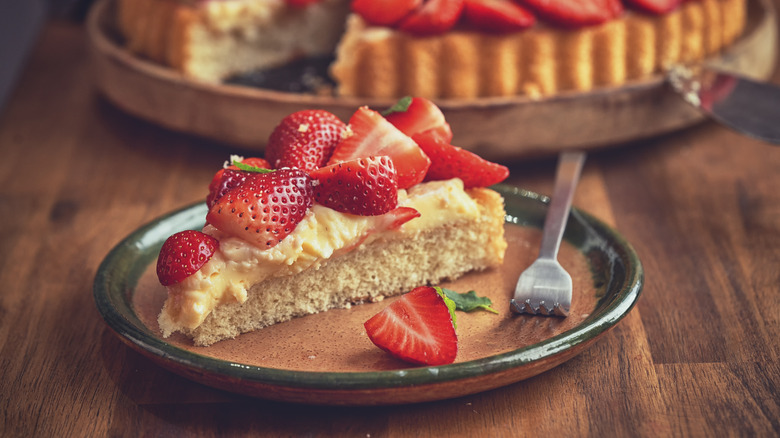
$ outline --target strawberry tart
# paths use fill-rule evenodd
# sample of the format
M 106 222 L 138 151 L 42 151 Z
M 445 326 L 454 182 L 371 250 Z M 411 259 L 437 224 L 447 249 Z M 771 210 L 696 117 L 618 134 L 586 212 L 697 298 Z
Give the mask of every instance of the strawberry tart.
M 676 63 L 698 62 L 728 46 L 743 32 L 747 0 L 351 0 L 118 0 L 119 27 L 129 50 L 182 71 L 190 77 L 214 82 L 249 70 L 273 68 L 301 57 L 336 54 L 330 69 L 336 95 L 385 98 L 413 95 L 434 98 L 463 98 L 522 95 L 541 97 L 567 90 L 583 91 L 604 86 L 614 86 L 652 75 Z
M 202 346 L 299 316 L 383 298 L 501 264 L 505 253 L 503 198 L 488 187 L 508 177 L 508 169 L 451 144 L 452 132 L 441 111 L 430 100 L 405 98 L 382 114 L 363 106 L 354 113 L 347 124 L 324 110 L 307 110 L 294 113 L 282 120 L 269 138 L 265 158 L 231 158 L 231 163 L 217 172 L 208 188 L 206 226 L 201 230 L 176 233 L 164 242 L 157 264 L 157 276 L 169 294 L 157 321 L 164 337 L 180 331 Z

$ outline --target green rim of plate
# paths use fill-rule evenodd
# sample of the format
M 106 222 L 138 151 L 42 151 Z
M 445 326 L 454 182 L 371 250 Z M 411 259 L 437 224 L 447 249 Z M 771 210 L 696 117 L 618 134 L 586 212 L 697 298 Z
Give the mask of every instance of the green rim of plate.
M 413 367 L 397 370 L 369 372 L 311 372 L 270 368 L 231 362 L 190 352 L 167 343 L 143 324 L 133 309 L 132 298 L 139 279 L 150 264 L 154 263 L 161 247 L 167 237 L 180 230 L 202 228 L 207 210 L 204 203 L 197 203 L 170 213 L 136 230 L 111 250 L 98 268 L 93 287 L 94 298 L 99 312 L 109 326 L 128 342 L 150 354 L 200 373 L 220 375 L 243 381 L 278 386 L 344 391 L 403 387 L 437 383 L 486 375 L 526 365 L 558 354 L 596 337 L 612 327 L 626 315 L 636 303 L 643 285 L 643 271 L 639 258 L 629 243 L 608 225 L 577 209 L 572 210 L 563 238 L 576 246 L 589 260 L 595 285 L 602 294 L 594 311 L 577 327 L 540 342 L 512 351 L 475 360 L 434 367 Z M 504 185 L 491 187 L 504 196 L 508 223 L 541 228 L 549 199 L 539 194 Z

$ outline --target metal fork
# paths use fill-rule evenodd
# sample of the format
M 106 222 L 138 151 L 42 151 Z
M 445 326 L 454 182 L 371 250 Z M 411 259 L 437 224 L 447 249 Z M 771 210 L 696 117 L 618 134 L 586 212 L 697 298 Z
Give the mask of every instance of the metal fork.
M 520 275 L 510 307 L 515 313 L 525 313 L 547 315 L 567 316 L 570 308 L 572 296 L 572 278 L 556 259 L 570 211 L 573 197 L 585 159 L 585 153 L 577 151 L 565 151 L 560 154 L 553 193 L 545 219 L 541 244 L 538 259 Z

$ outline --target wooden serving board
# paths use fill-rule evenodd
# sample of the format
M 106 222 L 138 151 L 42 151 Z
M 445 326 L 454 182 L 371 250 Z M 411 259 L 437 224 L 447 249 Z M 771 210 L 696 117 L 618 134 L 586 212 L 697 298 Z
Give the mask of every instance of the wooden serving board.
M 564 92 L 550 98 L 535 100 L 524 97 L 437 101 L 454 129 L 456 144 L 494 160 L 510 160 L 532 156 L 547 155 L 569 148 L 595 149 L 671 132 L 699 123 L 704 117 L 699 111 L 689 106 L 668 86 L 662 74 L 619 87 L 603 88 L 589 92 Z M 114 0 L 101 0 L 91 10 L 87 25 L 94 62 L 97 86 L 108 99 L 126 112 L 173 130 L 210 138 L 228 146 L 254 151 L 261 151 L 267 138 L 281 118 L 300 109 L 319 108 L 329 110 L 345 121 L 360 104 L 382 109 L 391 105 L 394 101 L 381 99 L 342 98 L 280 92 L 236 85 L 212 84 L 192 80 L 168 68 L 134 56 L 120 45 L 113 23 Z M 777 54 L 777 18 L 770 0 L 749 0 L 748 5 L 748 21 L 744 35 L 723 54 L 706 62 L 724 69 L 758 79 L 767 79 L 774 71 Z

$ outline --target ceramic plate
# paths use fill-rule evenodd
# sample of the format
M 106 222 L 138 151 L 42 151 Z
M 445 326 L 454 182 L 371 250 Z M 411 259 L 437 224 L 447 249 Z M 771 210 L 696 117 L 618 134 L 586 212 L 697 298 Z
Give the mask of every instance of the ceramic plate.
M 442 99 L 436 100 L 454 129 L 455 143 L 493 161 L 552 154 L 569 148 L 593 149 L 679 130 L 703 120 L 703 115 L 685 102 L 667 86 L 662 74 L 616 87 L 607 87 L 588 92 L 563 92 L 552 97 L 536 100 L 524 96 L 472 99 Z M 345 121 L 361 104 L 380 109 L 389 107 L 395 100 L 348 98 L 276 91 L 243 86 L 206 83 L 190 79 L 173 70 L 138 57 L 125 50 L 114 24 L 113 0 L 101 0 L 94 5 L 87 22 L 88 37 L 94 60 L 96 86 L 112 103 L 129 113 L 170 129 L 206 137 L 223 144 L 261 151 L 269 135 L 283 117 L 298 110 L 316 108 L 326 109 Z M 766 79 L 773 73 L 777 51 L 777 21 L 771 0 L 749 0 L 745 32 L 736 43 L 720 55 L 706 61 L 715 66 L 759 79 Z
M 177 231 L 202 227 L 206 211 L 205 204 L 192 205 L 158 219 L 132 233 L 109 253 L 97 271 L 93 292 L 96 304 L 107 324 L 125 343 L 164 367 L 200 383 L 238 393 L 269 399 L 318 404 L 370 405 L 410 403 L 458 397 L 507 385 L 536 375 L 554 367 L 581 352 L 627 314 L 637 300 L 643 284 L 643 269 L 632 247 L 613 229 L 582 211 L 573 208 L 558 259 L 572 275 L 575 288 L 571 312 L 568 318 L 527 316 L 511 314 L 508 303 L 520 272 L 536 258 L 548 198 L 504 185 L 495 187 L 505 197 L 507 213 L 505 228 L 509 246 L 503 267 L 470 274 L 442 285 L 460 292 L 472 290 L 491 299 L 498 314 L 481 311 L 457 314 L 458 357 L 452 365 L 429 367 L 411 366 L 393 358 L 369 342 L 362 323 L 394 300 L 358 305 L 294 319 L 206 347 L 195 347 L 183 335 L 162 339 L 155 319 L 167 294 L 154 275 L 155 259 L 164 240 Z

